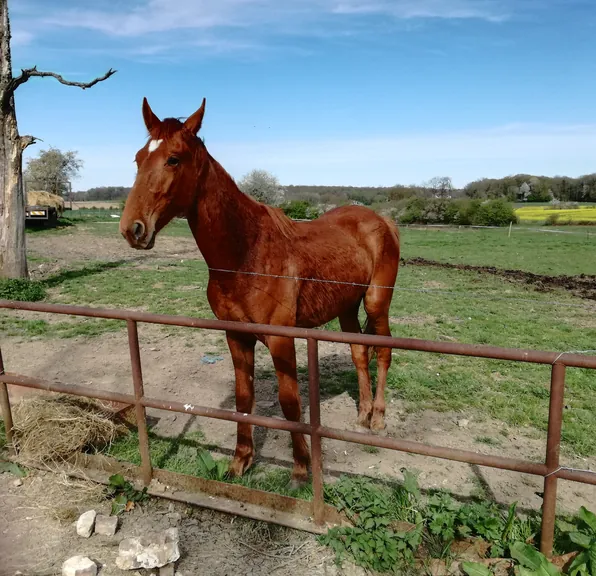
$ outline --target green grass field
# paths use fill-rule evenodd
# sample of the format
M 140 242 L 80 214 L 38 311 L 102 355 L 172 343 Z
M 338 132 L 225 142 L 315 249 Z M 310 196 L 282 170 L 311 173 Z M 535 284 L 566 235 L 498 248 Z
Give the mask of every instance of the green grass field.
M 554 227 L 543 233 L 539 227 L 515 227 L 508 238 L 508 228 L 499 229 L 417 228 L 401 228 L 402 258 L 421 257 L 442 262 L 487 266 L 551 275 L 565 274 L 569 275 L 596 274 L 596 259 L 593 254 L 596 247 L 596 232 L 581 226 L 566 226 L 561 229 Z M 74 223 L 76 228 L 93 235 L 106 237 L 118 235 L 118 221 L 85 221 Z M 176 220 L 159 233 L 163 236 L 192 238 L 191 232 L 185 220 Z M 39 235 L 72 233 L 71 225 L 53 230 L 43 230 L 32 232 Z
M 557 351 L 596 349 L 595 306 L 593 302 L 573 296 L 564 291 L 538 292 L 530 286 L 510 283 L 501 278 L 475 272 L 406 265 L 401 267 L 391 309 L 392 333 L 397 336 Z M 545 433 L 547 423 L 549 367 L 409 352 L 397 352 L 389 377 L 389 393 L 405 401 L 408 410 L 469 410 L 478 417 L 489 416 L 515 426 L 530 426 L 538 433 Z M 214 317 L 206 300 L 207 270 L 203 262 L 195 260 L 168 260 L 141 267 L 131 263 L 92 263 L 81 269 L 63 272 L 46 280 L 52 302 L 111 307 L 129 307 L 153 312 Z M 574 235 L 543 234 L 518 230 L 509 239 L 506 230 L 435 230 L 403 229 L 402 234 L 403 258 L 419 257 L 445 262 L 486 265 L 546 274 L 596 274 L 596 260 L 593 256 L 596 240 Z M 565 412 L 564 433 L 564 450 L 581 456 L 596 455 L 596 447 L 591 432 L 596 425 L 596 374 L 589 370 L 569 369 L 567 380 L 567 403 L 572 409 Z M 105 332 L 122 329 L 122 323 L 105 320 L 68 320 L 50 324 L 42 320 L 27 320 L 3 314 L 0 318 L 0 328 L 4 334 L 22 337 L 39 336 L 47 338 L 81 336 L 93 337 Z M 354 369 L 326 378 L 327 392 L 340 392 L 357 384 Z M 76 225 L 88 234 L 107 235 L 117 233 L 112 224 L 85 223 Z M 163 231 L 168 236 L 190 236 L 186 222 L 176 222 Z M 339 330 L 335 320 L 327 328 Z M 59 229 L 42 234 L 65 233 Z

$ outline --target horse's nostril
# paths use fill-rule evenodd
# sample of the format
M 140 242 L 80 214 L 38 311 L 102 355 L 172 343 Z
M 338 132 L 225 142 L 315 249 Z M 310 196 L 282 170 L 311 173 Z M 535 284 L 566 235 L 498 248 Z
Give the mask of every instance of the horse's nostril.
M 145 227 L 142 222 L 138 221 L 135 221 L 133 228 L 133 234 L 136 240 L 139 240 L 144 235 Z

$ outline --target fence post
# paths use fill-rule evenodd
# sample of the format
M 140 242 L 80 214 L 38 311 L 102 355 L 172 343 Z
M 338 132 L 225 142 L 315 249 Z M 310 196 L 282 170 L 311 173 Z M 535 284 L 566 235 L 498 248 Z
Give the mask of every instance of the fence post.
M 131 320 L 127 320 L 128 335 L 135 400 L 135 408 L 138 432 L 142 474 L 143 481 L 146 486 L 150 484 L 152 477 L 152 470 L 149 447 L 145 408 L 141 402 L 144 396 L 142 372 L 140 354 L 138 336 L 138 330 L 136 321 Z
M 0 404 L 2 411 L 2 416 L 4 421 L 7 444 L 7 448 L 10 455 L 15 455 L 16 452 L 13 441 L 13 421 L 12 414 L 8 392 L 7 385 L 5 382 L 0 382 Z M 0 375 L 5 374 L 3 359 L 1 349 L 0 350 Z
M 556 509 L 557 485 L 558 480 L 556 473 L 559 468 L 560 447 L 564 400 L 565 376 L 566 368 L 564 364 L 554 363 L 552 367 L 551 379 L 546 457 L 547 474 L 544 479 L 544 488 L 542 514 L 540 551 L 547 557 L 552 557 Z
M 325 509 L 323 487 L 322 454 L 322 446 L 321 437 L 319 431 L 321 425 L 320 420 L 320 393 L 319 370 L 318 341 L 312 338 L 307 339 L 308 359 L 309 389 L 309 400 L 311 435 L 311 460 L 312 476 L 313 498 L 313 515 L 315 524 L 319 525 L 323 525 L 325 521 Z

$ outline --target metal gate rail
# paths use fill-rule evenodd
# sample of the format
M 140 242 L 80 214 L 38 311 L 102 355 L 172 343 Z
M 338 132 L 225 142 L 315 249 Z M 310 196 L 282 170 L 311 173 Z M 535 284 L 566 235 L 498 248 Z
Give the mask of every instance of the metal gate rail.
M 119 320 L 127 322 L 134 395 L 95 390 L 89 387 L 65 385 L 5 372 L 0 349 L 0 399 L 8 443 L 12 445 L 12 417 L 7 384 L 135 405 L 143 482 L 148 485 L 153 475 L 146 421 L 146 407 L 249 424 L 310 435 L 311 445 L 313 498 L 312 514 L 317 525 L 325 524 L 326 507 L 324 502 L 321 439 L 328 438 L 535 475 L 544 477 L 544 488 L 540 550 L 548 556 L 552 555 L 558 478 L 596 485 L 596 472 L 573 470 L 559 465 L 566 367 L 596 369 L 596 356 L 527 350 L 350 333 L 290 327 L 212 320 L 180 316 L 152 314 L 134 311 L 0 300 L 0 308 Z M 426 444 L 322 426 L 320 420 L 320 401 L 318 341 L 325 341 L 484 358 L 551 365 L 550 396 L 546 454 L 545 463 L 540 463 Z M 221 409 L 150 398 L 144 395 L 142 370 L 138 336 L 137 322 L 307 339 L 310 423 L 303 423 Z

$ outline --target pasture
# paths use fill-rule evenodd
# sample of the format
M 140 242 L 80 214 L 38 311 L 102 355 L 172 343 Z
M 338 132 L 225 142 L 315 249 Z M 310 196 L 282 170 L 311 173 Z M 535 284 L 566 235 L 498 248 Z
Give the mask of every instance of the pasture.
M 592 349 L 596 340 L 594 278 L 580 278 L 579 274 L 596 275 L 595 237 L 515 229 L 509 238 L 506 230 L 412 229 L 402 229 L 402 263 L 391 308 L 391 332 L 399 336 L 547 350 L 575 351 Z M 386 434 L 441 445 L 535 460 L 543 459 L 548 409 L 549 371 L 547 367 L 395 350 L 388 380 Z M 208 271 L 184 221 L 175 221 L 164 230 L 152 252 L 133 252 L 119 235 L 116 222 L 79 221 L 59 229 L 32 232 L 27 236 L 32 274 L 46 290 L 48 302 L 127 308 L 163 313 L 213 317 L 206 298 Z M 130 392 L 131 382 L 125 325 L 116 321 L 47 316 L 43 314 L 3 312 L 0 316 L 3 355 L 9 370 L 74 384 L 92 384 L 103 389 Z M 226 408 L 234 408 L 233 368 L 223 333 L 140 325 L 140 333 L 146 394 Z M 540 478 L 324 440 L 324 463 L 329 478 L 344 473 L 364 474 L 378 478 L 400 478 L 403 466 L 418 473 L 422 489 L 444 488 L 460 496 L 484 496 L 506 505 L 514 500 L 527 509 L 540 507 Z M 151 445 L 155 466 L 188 473 L 201 473 L 197 451 L 208 446 L 215 456 L 231 458 L 235 441 L 235 424 L 152 411 Z M 564 463 L 582 468 L 595 467 L 596 376 L 588 370 L 568 369 L 562 452 Z M 353 430 L 356 412 L 357 383 L 348 345 L 321 343 L 322 423 Z M 255 468 L 241 480 L 248 485 L 287 493 L 292 458 L 288 433 L 256 429 L 257 458 Z M 269 353 L 259 343 L 256 353 L 256 413 L 282 416 L 277 399 L 277 385 Z M 580 504 L 596 500 L 595 488 L 560 481 L 560 505 L 574 512 Z M 305 343 L 297 344 L 303 412 L 308 415 L 308 399 Z M 111 454 L 138 463 L 139 459 L 134 436 L 113 444 Z M 296 495 L 309 498 L 309 486 Z M 339 330 L 336 320 L 326 328 Z

